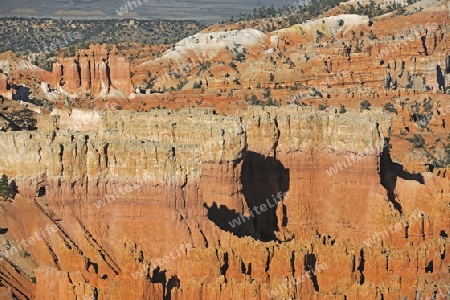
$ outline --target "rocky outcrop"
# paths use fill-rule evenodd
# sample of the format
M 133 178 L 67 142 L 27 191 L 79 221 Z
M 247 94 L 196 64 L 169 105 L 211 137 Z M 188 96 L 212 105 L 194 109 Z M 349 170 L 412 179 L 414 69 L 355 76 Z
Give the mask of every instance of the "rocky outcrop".
M 80 50 L 75 57 L 59 59 L 54 65 L 52 75 L 51 87 L 55 89 L 61 88 L 71 94 L 81 94 L 84 98 L 85 93 L 91 94 L 95 96 L 104 96 L 109 94 L 113 89 L 123 93 L 125 97 L 132 93 L 132 88 L 130 78 L 130 69 L 129 64 L 124 57 L 118 57 L 117 48 L 107 49 L 106 45 L 91 45 L 89 49 L 85 50 Z

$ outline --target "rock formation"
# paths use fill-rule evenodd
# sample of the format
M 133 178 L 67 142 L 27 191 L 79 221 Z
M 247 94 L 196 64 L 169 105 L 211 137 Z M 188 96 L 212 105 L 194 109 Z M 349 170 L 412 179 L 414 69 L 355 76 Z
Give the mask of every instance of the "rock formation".
M 54 129 L 0 133 L 4 161 L 0 161 L 0 173 L 5 173 L 15 180 L 20 193 L 13 202 L 4 204 L 1 226 L 9 230 L 1 236 L 13 247 L 23 238 L 38 236 L 42 239 L 22 248 L 32 255 L 28 260 L 19 252 L 9 257 L 1 267 L 3 273 L 14 264 L 31 264 L 30 272 L 12 271 L 10 275 L 19 280 L 35 271 L 37 285 L 26 283 L 18 285 L 10 280 L 4 285 L 19 298 L 56 299 L 75 297 L 134 299 L 205 299 L 217 295 L 225 299 L 274 299 L 325 297 L 336 295 L 350 299 L 375 297 L 398 298 L 431 295 L 436 288 L 442 289 L 448 278 L 448 231 L 449 211 L 442 208 L 449 192 L 448 180 L 425 172 L 422 178 L 411 178 L 396 172 L 384 142 L 390 138 L 391 118 L 380 111 L 352 112 L 337 114 L 294 106 L 279 108 L 253 108 L 228 116 L 218 115 L 210 109 L 159 110 L 147 113 L 125 112 L 105 112 L 92 122 L 91 112 L 77 111 L 77 121 L 88 120 L 86 127 L 74 122 L 78 132 L 60 114 Z M 401 202 L 401 209 L 389 196 L 390 186 L 383 187 L 384 176 L 395 176 L 393 191 Z M 53 225 L 56 232 L 46 233 L 45 228 Z
M 131 83 L 129 78 L 130 72 L 129 64 L 124 57 L 118 57 L 117 48 L 107 49 L 106 45 L 91 45 L 89 49 L 85 50 L 80 50 L 75 57 L 61 59 L 56 62 L 53 67 L 51 87 L 55 89 L 60 87 L 69 93 L 84 95 L 86 93 L 95 96 L 104 96 L 110 93 L 111 89 L 121 92 L 126 96 L 130 95 L 132 91 Z

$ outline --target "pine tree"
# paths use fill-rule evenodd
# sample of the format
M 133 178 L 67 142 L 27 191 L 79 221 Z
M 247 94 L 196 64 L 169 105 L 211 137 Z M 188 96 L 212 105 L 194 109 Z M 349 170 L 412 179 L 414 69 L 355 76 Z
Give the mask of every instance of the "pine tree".
M 4 174 L 3 174 L 0 180 L 0 196 L 2 196 L 3 197 L 5 201 L 10 197 L 11 193 L 11 189 L 8 182 L 8 176 Z

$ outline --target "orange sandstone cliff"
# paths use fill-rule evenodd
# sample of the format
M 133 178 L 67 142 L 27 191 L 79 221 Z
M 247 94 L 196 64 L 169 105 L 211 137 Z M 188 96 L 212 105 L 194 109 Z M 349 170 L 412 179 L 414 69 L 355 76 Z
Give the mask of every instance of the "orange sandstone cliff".
M 211 109 L 184 109 L 178 112 L 162 110 L 145 113 L 127 112 L 100 113 L 98 121 L 76 131 L 60 117 L 41 130 L 0 133 L 5 160 L 0 163 L 0 172 L 9 174 L 16 182 L 19 193 L 13 201 L 2 203 L 2 244 L 3 258 L 1 276 L 5 294 L 19 298 L 54 299 L 72 298 L 103 299 L 209 299 L 214 296 L 223 299 L 310 299 L 327 297 L 389 299 L 432 295 L 435 290 L 445 288 L 449 278 L 448 239 L 449 210 L 445 208 L 449 191 L 448 179 L 429 173 L 414 175 L 402 170 L 390 159 L 389 148 L 384 145 L 390 137 L 391 117 L 380 111 L 354 111 L 338 114 L 293 106 L 280 108 L 257 107 L 226 116 L 218 115 Z M 253 208 L 267 203 L 264 211 Z M 390 200 L 390 191 L 397 196 Z M 35 278 L 35 285 L 26 277 Z M 284 201 L 275 200 L 280 194 Z M 337 172 L 329 172 L 337 165 Z

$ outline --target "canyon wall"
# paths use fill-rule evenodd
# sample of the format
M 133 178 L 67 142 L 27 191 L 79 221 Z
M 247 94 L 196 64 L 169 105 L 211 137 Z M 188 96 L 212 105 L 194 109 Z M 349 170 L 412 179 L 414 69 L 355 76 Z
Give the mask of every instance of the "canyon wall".
M 52 75 L 42 82 L 48 93 L 79 98 L 81 107 L 91 106 L 146 110 L 153 105 L 176 107 L 213 104 L 229 115 L 218 114 L 212 109 L 152 110 L 148 112 L 87 110 L 78 108 L 62 109 L 63 101 L 58 103 L 51 116 L 40 115 L 36 131 L 0 132 L 0 174 L 6 173 L 15 183 L 19 192 L 13 200 L 0 202 L 0 299 L 395 299 L 424 299 L 443 296 L 450 288 L 449 234 L 450 214 L 450 187 L 446 170 L 431 171 L 407 139 L 419 131 L 427 139 L 446 138 L 444 108 L 449 98 L 442 91 L 450 79 L 447 12 L 435 11 L 404 16 L 372 18 L 344 15 L 321 19 L 264 34 L 256 30 L 201 33 L 179 42 L 161 57 L 136 66 L 135 84 L 154 93 L 127 98 L 132 92 L 129 63 L 113 49 L 98 45 L 78 52 L 75 57 L 57 60 Z M 435 115 L 429 128 L 414 128 L 412 113 L 404 104 L 433 97 L 430 111 Z M 368 98 L 376 107 L 389 102 L 399 111 L 390 115 L 377 109 L 363 110 L 359 104 Z M 301 104 L 290 106 L 237 108 L 268 99 Z M 8 76 L 0 76 L 0 92 L 10 92 Z M 345 114 L 331 105 L 346 104 Z M 325 110 L 312 108 L 320 102 Z M 122 101 L 107 101 L 110 95 Z
M 350 112 L 343 114 L 290 106 L 281 108 L 256 107 L 227 116 L 216 114 L 212 109 L 154 110 L 147 113 L 78 111 L 70 115 L 60 111 L 55 123 L 48 122 L 44 131 L 1 132 L 2 157 L 0 171 L 16 181 L 19 193 L 13 201 L 2 204 L 2 237 L 1 250 L 6 253 L 6 239 L 10 246 L 18 248 L 20 240 L 35 236 L 41 239 L 24 248 L 30 255 L 22 251 L 5 259 L 1 269 L 4 274 L 14 265 L 26 266 L 3 280 L 11 293 L 20 294 L 19 298 L 56 299 L 69 298 L 110 299 L 209 299 L 215 295 L 221 299 L 266 299 L 309 298 L 390 299 L 428 295 L 448 282 L 448 239 L 444 238 L 448 231 L 449 212 L 441 206 L 448 200 L 448 180 L 425 172 L 421 179 L 401 172 L 391 160 L 385 143 L 390 137 L 391 119 L 380 111 Z M 34 275 L 38 284 L 17 283 Z M 398 223 L 403 224 L 399 230 L 391 230 Z M 54 231 L 44 230 L 54 225 Z

